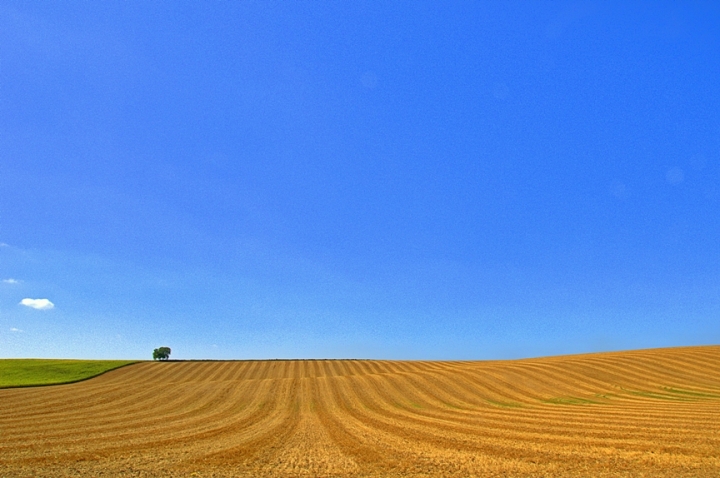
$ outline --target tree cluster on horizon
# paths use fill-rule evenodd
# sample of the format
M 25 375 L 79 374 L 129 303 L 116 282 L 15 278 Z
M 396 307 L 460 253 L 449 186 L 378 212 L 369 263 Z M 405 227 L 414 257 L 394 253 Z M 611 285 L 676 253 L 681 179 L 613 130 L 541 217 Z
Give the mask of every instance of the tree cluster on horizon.
M 153 360 L 168 360 L 171 353 L 171 349 L 168 347 L 160 347 L 153 350 Z

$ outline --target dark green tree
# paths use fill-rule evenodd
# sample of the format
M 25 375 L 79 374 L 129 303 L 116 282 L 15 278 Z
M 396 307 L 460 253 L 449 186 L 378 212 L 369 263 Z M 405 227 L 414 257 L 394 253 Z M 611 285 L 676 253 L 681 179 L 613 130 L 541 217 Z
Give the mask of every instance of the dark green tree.
M 168 347 L 160 347 L 153 350 L 153 359 L 156 360 L 168 360 L 171 353 L 171 349 Z

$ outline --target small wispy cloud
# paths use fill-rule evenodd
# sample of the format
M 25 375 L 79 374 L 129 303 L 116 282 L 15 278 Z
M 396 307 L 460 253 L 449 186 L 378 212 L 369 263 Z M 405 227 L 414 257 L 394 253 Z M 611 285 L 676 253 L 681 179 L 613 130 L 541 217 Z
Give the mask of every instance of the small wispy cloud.
M 9 244 L 2 242 L 0 242 L 0 247 L 9 247 Z
M 19 304 L 25 306 L 33 308 L 39 310 L 48 310 L 54 308 L 54 304 L 50 300 L 46 299 L 41 299 L 23 298 Z
M 11 327 L 10 330 L 12 332 L 18 333 L 22 333 L 23 331 L 23 330 L 13 327 Z
M 18 284 L 22 281 L 12 278 L 7 278 L 9 279 L 5 279 L 1 282 L 8 284 Z

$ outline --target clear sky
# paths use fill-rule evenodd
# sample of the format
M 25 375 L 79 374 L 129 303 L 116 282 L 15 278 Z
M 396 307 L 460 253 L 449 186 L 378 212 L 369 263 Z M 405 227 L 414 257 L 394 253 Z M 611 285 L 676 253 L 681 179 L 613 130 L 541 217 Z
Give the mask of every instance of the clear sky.
M 402 2 L 144 2 L 1 2 L 0 20 L 0 357 L 150 358 L 153 347 L 171 346 L 174 358 L 313 358 L 490 359 L 720 342 L 720 5 L 716 2 L 440 2 Z

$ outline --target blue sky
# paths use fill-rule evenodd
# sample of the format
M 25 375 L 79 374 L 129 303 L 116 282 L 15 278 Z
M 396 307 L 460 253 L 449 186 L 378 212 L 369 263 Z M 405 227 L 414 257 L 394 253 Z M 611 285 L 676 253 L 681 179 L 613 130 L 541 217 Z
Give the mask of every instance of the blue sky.
M 150 358 L 153 347 L 171 346 L 174 358 L 296 358 L 491 359 L 720 342 L 720 7 L 711 2 L 6 2 L 0 7 L 0 357 Z

